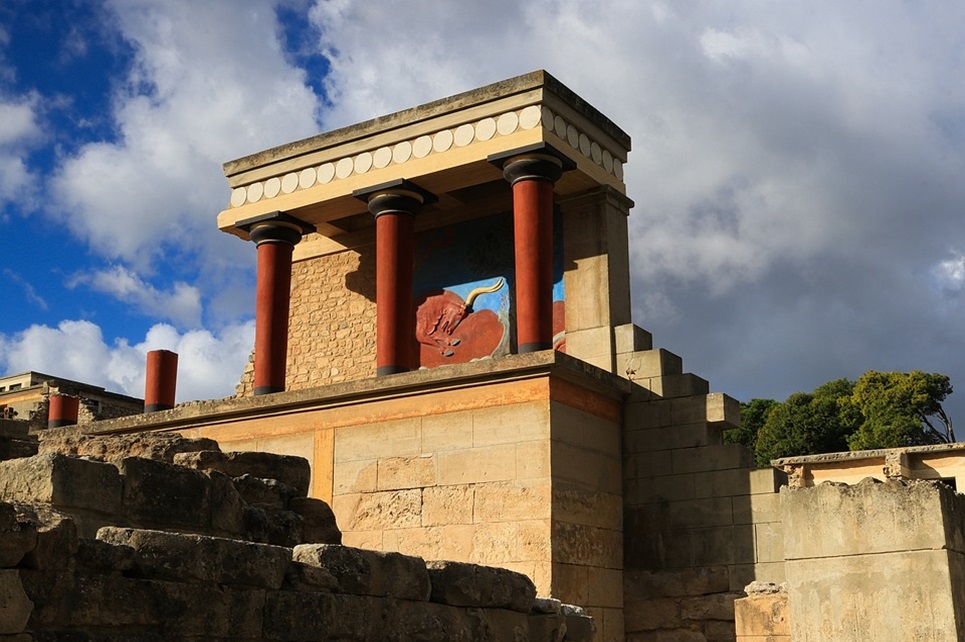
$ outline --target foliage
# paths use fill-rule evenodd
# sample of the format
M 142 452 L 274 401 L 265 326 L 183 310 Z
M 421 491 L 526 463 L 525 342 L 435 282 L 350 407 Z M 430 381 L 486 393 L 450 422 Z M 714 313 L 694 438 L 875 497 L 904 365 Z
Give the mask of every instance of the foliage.
M 784 402 L 767 399 L 754 399 L 742 406 L 742 428 L 729 431 L 723 435 L 727 443 L 739 443 L 753 447 L 757 464 L 766 465 L 774 458 L 832 452 L 950 442 L 955 440 L 952 424 L 941 404 L 953 390 L 947 375 L 915 370 L 907 373 L 868 371 L 855 381 L 840 379 L 823 384 L 810 393 L 802 392 L 793 394 Z

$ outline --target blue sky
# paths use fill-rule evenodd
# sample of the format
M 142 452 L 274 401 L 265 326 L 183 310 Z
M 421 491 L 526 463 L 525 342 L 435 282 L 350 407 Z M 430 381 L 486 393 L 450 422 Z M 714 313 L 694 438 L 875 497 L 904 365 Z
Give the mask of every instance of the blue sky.
M 779 397 L 869 369 L 938 371 L 965 386 L 965 84 L 965 7 L 957 2 L 712 1 L 546 0 L 467 3 L 420 0 L 188 0 L 4 1 L 0 10 L 0 372 L 38 370 L 93 382 L 141 396 L 145 351 L 163 347 L 180 353 L 179 400 L 230 395 L 247 360 L 252 338 L 254 247 L 216 230 L 215 218 L 229 198 L 220 163 L 249 153 L 544 67 L 623 127 L 634 139 L 625 179 L 636 206 L 630 214 L 634 321 L 654 333 L 655 344 L 684 356 L 685 367 L 736 398 Z M 953 419 L 965 415 L 965 403 L 952 396 Z

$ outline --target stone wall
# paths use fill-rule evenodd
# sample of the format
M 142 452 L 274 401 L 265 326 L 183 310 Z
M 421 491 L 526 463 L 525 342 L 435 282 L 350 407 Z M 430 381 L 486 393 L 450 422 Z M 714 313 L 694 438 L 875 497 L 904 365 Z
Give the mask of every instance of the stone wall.
M 340 537 L 325 503 L 304 497 L 308 486 L 307 461 L 255 453 L 222 453 L 210 440 L 187 440 L 171 435 L 93 438 L 73 436 L 43 445 L 41 455 L 0 462 L 0 639 L 153 642 L 163 640 L 476 640 L 589 641 L 594 635 L 594 622 L 580 609 L 537 597 L 534 584 L 527 577 L 509 570 L 357 549 L 333 543 Z
M 708 393 L 708 382 L 684 371 L 680 357 L 660 349 L 638 351 L 621 356 L 628 375 L 637 385 L 626 407 L 624 423 L 624 492 L 626 548 L 624 584 L 627 640 L 638 642 L 669 640 L 692 642 L 734 641 L 734 600 L 742 596 L 745 585 L 756 579 L 783 581 L 783 538 L 778 491 L 784 475 L 772 469 L 753 470 L 750 453 L 742 446 L 722 444 L 721 431 L 739 423 L 739 404 L 725 395 Z
M 792 637 L 795 642 L 839 641 L 907 642 L 914 639 L 941 642 L 965 639 L 965 605 L 960 597 L 965 593 L 965 498 L 941 483 L 920 481 L 878 481 L 870 479 L 854 485 L 826 483 L 811 488 L 785 489 L 781 493 L 786 543 L 788 599 Z

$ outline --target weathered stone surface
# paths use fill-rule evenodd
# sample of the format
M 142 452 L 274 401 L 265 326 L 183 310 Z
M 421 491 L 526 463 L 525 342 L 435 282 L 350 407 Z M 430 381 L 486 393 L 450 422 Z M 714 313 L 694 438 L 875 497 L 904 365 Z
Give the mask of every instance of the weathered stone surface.
M 684 598 L 680 600 L 682 618 L 689 620 L 734 620 L 734 600 L 743 595 L 739 593 L 721 593 L 705 596 Z
M 266 598 L 263 633 L 265 640 L 282 640 L 294 642 L 324 640 L 388 640 L 384 625 L 386 601 L 372 597 L 323 593 L 304 593 L 281 591 L 270 593 Z
M 295 561 L 291 561 L 285 579 L 284 588 L 288 590 L 331 591 L 338 589 L 338 583 L 333 574 L 324 568 Z
M 291 559 L 291 552 L 288 548 L 221 538 L 128 528 L 105 527 L 98 531 L 97 539 L 116 545 L 130 546 L 134 551 L 134 568 L 145 577 L 178 580 L 196 580 L 236 586 L 277 589 L 281 587 Z
M 549 614 L 531 615 L 528 617 L 529 631 L 529 639 L 533 642 L 563 642 L 566 630 L 565 619 L 560 613 L 555 614 Z
M 536 596 L 536 589 L 531 579 L 522 574 L 504 569 L 451 561 L 431 561 L 426 564 L 432 587 L 432 601 L 458 606 L 477 607 L 504 608 L 525 613 L 531 612 Z
M 387 610 L 385 628 L 389 640 L 419 640 L 425 642 L 448 642 L 452 640 L 474 639 L 469 637 L 473 622 L 468 616 L 465 609 L 444 605 L 420 602 L 394 601 Z
M 302 531 L 302 542 L 308 544 L 315 543 L 340 544 L 342 540 L 342 535 L 337 525 L 334 513 L 329 505 L 325 502 L 316 498 L 300 497 L 289 500 L 288 509 L 301 516 L 303 520 Z
M 210 479 L 201 472 L 159 461 L 133 457 L 124 459 L 120 463 L 120 469 L 123 476 L 123 502 L 126 513 L 132 523 L 146 527 L 182 527 L 195 531 L 205 531 L 210 525 L 209 493 Z
M 303 521 L 300 515 L 291 511 L 275 510 L 266 510 L 252 506 L 245 506 L 243 516 L 244 538 L 256 542 L 288 547 L 291 548 L 303 542 L 302 533 Z
M 135 556 L 134 549 L 127 545 L 119 544 L 114 544 L 97 539 L 81 538 L 79 542 L 78 549 L 75 558 L 79 567 L 86 570 L 105 572 L 119 572 L 131 570 L 134 566 L 134 560 Z
M 0 634 L 13 634 L 23 632 L 33 608 L 33 604 L 28 598 L 23 588 L 18 572 L 14 570 L 0 570 Z
M 377 596 L 388 596 L 403 599 L 426 601 L 430 595 L 430 581 L 425 562 L 421 558 L 403 555 L 398 553 L 372 551 L 342 546 L 319 544 L 306 544 L 294 547 L 293 559 L 299 562 L 325 568 L 335 577 L 341 592 Z
M 753 639 L 753 635 L 763 638 L 770 636 L 790 636 L 790 624 L 786 592 L 777 590 L 773 592 L 755 592 L 734 602 L 736 635 Z
M 626 600 L 639 600 L 657 597 L 696 596 L 729 591 L 729 575 L 727 566 L 707 566 L 685 569 L 661 571 L 624 571 L 624 588 Z
M 17 512 L 14 506 L 0 501 L 0 568 L 12 567 L 17 565 L 21 560 L 26 552 L 31 550 L 36 546 L 37 538 L 36 528 L 31 524 L 19 521 Z
M 176 433 L 153 433 L 149 432 L 124 435 L 99 436 L 82 434 L 75 431 L 60 431 L 44 434 L 39 450 L 40 454 L 57 453 L 79 457 L 93 457 L 104 461 L 117 462 L 129 457 L 139 457 L 173 463 L 176 454 L 189 452 L 219 450 L 218 444 L 210 439 L 187 439 Z
M 36 545 L 24 554 L 20 567 L 38 569 L 58 569 L 71 567 L 74 562 L 73 557 L 78 548 L 78 534 L 74 520 L 69 516 L 52 508 L 25 505 L 18 507 L 19 521 L 30 525 L 37 535 Z
M 565 617 L 566 626 L 565 641 L 571 641 L 588 642 L 593 639 L 596 632 L 596 625 L 594 621 L 583 608 L 577 606 L 564 604 L 561 608 L 561 614 Z
M 247 474 L 264 479 L 274 479 L 296 490 L 299 496 L 307 496 L 311 474 L 310 463 L 301 457 L 258 452 L 238 452 L 202 451 L 176 455 L 173 463 L 200 470 L 217 470 L 233 477 L 240 477 Z
M 234 478 L 233 482 L 240 496 L 247 504 L 265 509 L 283 510 L 288 508 L 289 501 L 298 495 L 296 490 L 274 479 L 264 479 L 247 474 Z
M 120 506 L 121 490 L 120 478 L 115 467 L 105 463 L 74 458 L 54 453 L 49 453 L 27 458 L 16 459 L 0 462 L 0 499 L 8 501 L 37 502 L 65 508 L 88 509 L 104 513 L 115 513 Z
M 411 528 L 422 527 L 422 492 L 418 489 L 368 493 L 359 495 L 353 514 L 342 516 L 348 520 L 347 530 L 360 531 Z
M 210 481 L 209 486 L 210 529 L 213 535 L 236 536 L 245 532 L 244 520 L 245 503 L 240 496 L 231 478 L 223 473 L 216 471 L 205 471 L 204 473 Z

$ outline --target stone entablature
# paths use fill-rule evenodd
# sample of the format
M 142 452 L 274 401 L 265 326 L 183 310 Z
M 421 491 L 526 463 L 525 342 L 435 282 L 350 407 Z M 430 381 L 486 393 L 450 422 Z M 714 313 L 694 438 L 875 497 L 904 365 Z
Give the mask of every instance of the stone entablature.
M 229 207 L 218 216 L 219 228 L 246 238 L 246 232 L 236 226 L 239 221 L 272 211 L 284 211 L 319 227 L 320 236 L 336 237 L 349 230 L 333 222 L 365 211 L 352 197 L 353 191 L 400 178 L 416 181 L 426 190 L 442 194 L 499 178 L 499 170 L 487 161 L 491 154 L 541 143 L 549 144 L 575 162 L 578 171 L 564 177 L 556 189 L 560 195 L 576 194 L 597 185 L 608 185 L 625 194 L 622 168 L 630 148 L 629 136 L 545 71 L 533 73 L 225 163 L 225 173 L 232 190 Z M 441 210 L 451 207 L 453 202 L 440 204 Z
M 788 483 L 793 489 L 815 486 L 824 482 L 839 482 L 853 484 L 869 477 L 882 481 L 889 480 L 933 480 L 942 481 L 961 491 L 965 490 L 965 443 L 954 443 L 887 449 L 882 449 L 822 454 L 776 459 L 770 464 L 788 475 Z

